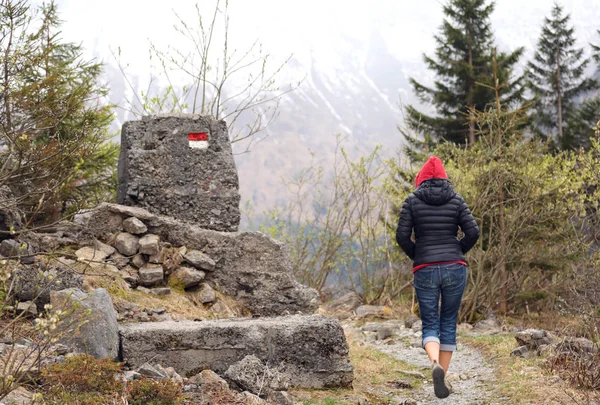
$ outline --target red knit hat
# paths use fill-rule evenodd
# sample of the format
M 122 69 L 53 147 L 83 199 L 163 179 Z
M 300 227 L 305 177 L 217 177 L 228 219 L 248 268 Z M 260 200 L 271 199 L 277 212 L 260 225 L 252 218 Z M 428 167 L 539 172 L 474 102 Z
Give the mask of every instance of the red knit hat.
M 448 177 L 445 171 L 442 161 L 436 156 L 431 156 L 428 160 L 423 166 L 416 178 L 415 182 L 417 188 L 423 181 L 436 178 L 443 179 L 447 179 Z

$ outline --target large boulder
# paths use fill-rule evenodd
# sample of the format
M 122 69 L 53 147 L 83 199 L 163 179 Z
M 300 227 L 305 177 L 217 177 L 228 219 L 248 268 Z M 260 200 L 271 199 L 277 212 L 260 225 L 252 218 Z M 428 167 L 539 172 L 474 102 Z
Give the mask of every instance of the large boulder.
M 83 288 L 83 276 L 74 271 L 70 266 L 55 262 L 53 265 L 47 265 L 38 263 L 31 265 L 21 265 L 16 268 L 12 276 L 14 280 L 13 291 L 14 297 L 19 301 L 34 301 L 39 309 L 50 302 L 50 293 L 68 288 Z
M 181 375 L 192 376 L 202 370 L 209 369 L 221 374 L 225 373 L 229 367 L 239 362 L 249 355 L 253 355 L 262 362 L 272 368 L 278 367 L 280 372 L 289 375 L 291 386 L 309 388 L 350 387 L 353 379 L 352 365 L 349 360 L 349 351 L 344 333 L 337 320 L 317 315 L 270 318 L 218 320 L 198 322 L 165 322 L 126 324 L 120 327 L 122 360 L 132 367 L 137 367 L 149 361 L 171 365 Z
M 51 302 L 53 309 L 67 311 L 67 315 L 61 322 L 60 326 L 61 334 L 60 343 L 70 347 L 76 352 L 89 354 L 97 358 L 104 358 L 117 359 L 119 352 L 119 340 L 117 320 L 117 314 L 114 308 L 109 293 L 104 289 L 100 288 L 89 293 L 85 293 L 78 289 L 68 289 L 51 292 Z
M 201 252 L 214 262 L 214 270 L 206 272 L 205 281 L 221 293 L 233 297 L 254 313 L 267 316 L 314 313 L 320 303 L 318 293 L 313 289 L 300 284 L 295 280 L 290 259 L 285 245 L 261 233 L 255 232 L 219 232 L 202 228 L 170 217 L 156 215 L 138 207 L 131 207 L 113 204 L 102 204 L 93 211 L 87 213 L 84 229 L 89 237 L 98 237 L 106 232 L 105 222 L 111 217 L 116 215 L 122 218 L 135 217 L 145 222 L 149 232 L 160 237 L 162 241 L 176 247 L 184 247 Z
M 123 126 L 121 134 L 121 151 L 118 168 L 119 185 L 117 195 L 117 199 L 120 204 L 143 207 L 154 213 L 169 215 L 182 220 L 195 223 L 204 228 L 221 231 L 237 231 L 240 220 L 239 201 L 240 203 L 238 176 L 228 135 L 226 123 L 207 116 L 179 114 L 181 115 L 149 116 L 137 121 L 128 121 Z

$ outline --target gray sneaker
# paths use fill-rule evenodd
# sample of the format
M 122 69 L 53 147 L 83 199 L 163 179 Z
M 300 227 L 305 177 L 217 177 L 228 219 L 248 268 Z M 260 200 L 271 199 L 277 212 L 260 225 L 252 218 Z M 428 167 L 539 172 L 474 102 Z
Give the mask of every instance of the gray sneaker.
M 450 395 L 450 391 L 445 383 L 445 376 L 444 369 L 435 361 L 432 366 L 432 376 L 433 378 L 434 392 L 437 398 L 445 398 Z

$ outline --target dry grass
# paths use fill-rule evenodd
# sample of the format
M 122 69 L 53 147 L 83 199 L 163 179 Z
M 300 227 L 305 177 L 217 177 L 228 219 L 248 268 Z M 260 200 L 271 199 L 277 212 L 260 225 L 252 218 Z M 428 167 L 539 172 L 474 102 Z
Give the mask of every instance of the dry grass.
M 473 336 L 463 336 L 461 339 L 472 347 L 482 352 L 494 368 L 498 383 L 490 389 L 496 392 L 496 396 L 506 398 L 506 403 L 517 405 L 536 404 L 574 404 L 587 402 L 575 402 L 583 400 L 585 393 L 572 388 L 565 382 L 561 381 L 546 371 L 545 359 L 540 357 L 522 358 L 510 356 L 511 351 L 518 346 L 512 334 L 504 334 Z
M 410 382 L 416 391 L 421 388 L 423 381 L 417 378 L 402 375 L 399 370 L 414 371 L 418 369 L 400 360 L 391 357 L 365 345 L 353 330 L 345 330 L 350 349 L 350 360 L 354 367 L 354 381 L 352 389 L 312 390 L 296 390 L 291 393 L 304 405 L 355 405 L 359 398 L 368 399 L 370 405 L 381 405 L 393 403 L 392 399 L 394 395 L 410 397 L 412 391 L 393 388 L 387 383 L 400 379 Z

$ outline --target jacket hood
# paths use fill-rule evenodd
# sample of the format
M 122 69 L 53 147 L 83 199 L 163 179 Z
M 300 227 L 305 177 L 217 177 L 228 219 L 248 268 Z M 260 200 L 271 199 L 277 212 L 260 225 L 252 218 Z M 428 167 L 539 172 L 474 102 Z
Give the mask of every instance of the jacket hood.
M 425 181 L 431 179 L 449 179 L 445 171 L 442 161 L 436 156 L 431 156 L 423 166 L 415 179 L 416 187 L 418 187 Z
M 445 179 L 434 178 L 423 182 L 413 193 L 418 199 L 429 205 L 438 206 L 446 204 L 454 197 L 456 193 L 449 180 Z

